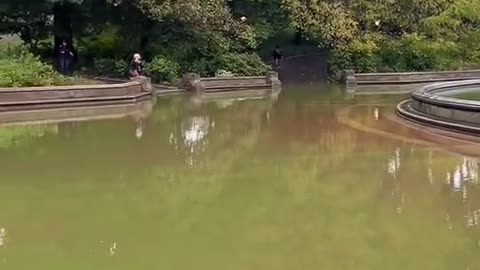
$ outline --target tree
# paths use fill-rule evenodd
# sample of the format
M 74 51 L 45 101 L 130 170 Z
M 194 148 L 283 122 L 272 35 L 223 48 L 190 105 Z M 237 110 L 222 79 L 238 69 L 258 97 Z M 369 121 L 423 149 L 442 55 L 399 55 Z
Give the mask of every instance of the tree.
M 24 42 L 34 48 L 38 45 L 39 40 L 47 36 L 51 26 L 53 25 L 52 19 L 49 15 L 49 7 L 46 1 L 14 0 L 9 0 L 0 5 L 0 32 L 14 34 L 19 34 Z

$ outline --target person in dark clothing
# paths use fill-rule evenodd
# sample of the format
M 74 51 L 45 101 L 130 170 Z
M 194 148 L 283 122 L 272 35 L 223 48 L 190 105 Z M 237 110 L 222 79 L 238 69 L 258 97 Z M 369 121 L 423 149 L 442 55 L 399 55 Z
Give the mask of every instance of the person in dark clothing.
M 135 78 L 143 75 L 143 62 L 140 54 L 136 53 L 135 53 L 130 64 L 129 74 L 131 78 Z
M 58 51 L 59 69 L 61 74 L 66 75 L 70 73 L 71 71 L 71 65 L 74 54 L 67 44 L 64 40 L 60 45 Z
M 280 61 L 283 57 L 282 53 L 279 46 L 277 45 L 273 51 L 272 54 L 274 62 L 276 66 L 279 66 L 280 62 Z

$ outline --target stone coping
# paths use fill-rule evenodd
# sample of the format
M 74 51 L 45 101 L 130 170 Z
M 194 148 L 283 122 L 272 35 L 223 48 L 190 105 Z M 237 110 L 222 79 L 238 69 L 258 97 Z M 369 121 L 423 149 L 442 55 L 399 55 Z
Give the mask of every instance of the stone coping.
M 240 80 L 259 79 L 266 79 L 266 77 L 264 76 L 234 76 L 230 77 L 227 76 L 223 77 L 201 77 L 201 81 L 214 81 L 218 80 L 221 81 L 236 80 Z
M 55 91 L 67 91 L 87 89 L 91 90 L 98 89 L 98 90 L 116 88 L 121 88 L 133 86 L 141 86 L 141 83 L 137 81 L 129 81 L 127 82 L 111 84 L 103 84 L 81 85 L 77 85 L 55 86 L 29 87 L 14 87 L 0 88 L 0 92 L 17 92 L 19 91 L 28 92 Z
M 360 76 L 358 77 L 376 75 L 382 76 L 384 75 L 391 76 L 404 75 L 402 76 L 422 75 L 426 75 L 447 74 L 452 74 L 473 73 L 480 73 L 480 69 L 476 69 L 478 70 L 465 70 L 445 71 L 432 71 L 412 72 L 387 72 L 367 73 L 355 73 L 355 76 Z
M 465 70 L 443 71 L 410 72 L 396 72 L 374 73 L 356 73 L 352 70 L 344 70 L 344 80 L 347 86 L 348 87 L 353 88 L 359 85 L 374 85 L 397 84 L 414 84 L 425 83 L 444 82 L 464 80 L 471 80 L 480 79 L 480 70 Z

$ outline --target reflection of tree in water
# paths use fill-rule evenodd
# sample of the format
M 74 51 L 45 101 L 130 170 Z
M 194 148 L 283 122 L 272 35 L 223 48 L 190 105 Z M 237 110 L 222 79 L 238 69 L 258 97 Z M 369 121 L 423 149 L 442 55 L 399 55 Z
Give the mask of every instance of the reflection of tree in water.
M 182 136 L 183 143 L 187 150 L 189 154 L 186 161 L 188 165 L 193 165 L 195 161 L 194 156 L 206 150 L 206 146 L 208 142 L 207 138 L 210 126 L 209 116 L 194 116 L 188 118 L 182 122 L 181 128 Z
M 423 196 L 438 196 L 436 200 L 441 205 L 447 219 L 445 219 L 447 228 L 451 229 L 456 226 L 472 228 L 480 228 L 480 188 L 478 184 L 478 160 L 464 157 L 451 159 L 450 157 L 439 159 L 433 159 L 433 155 L 432 151 L 428 151 L 428 155 L 424 158 L 419 159 L 419 154 L 402 156 L 401 148 L 396 148 L 387 160 L 387 173 L 393 181 L 385 179 L 382 185 L 391 193 L 391 197 L 392 202 L 395 206 L 397 213 L 403 213 L 406 207 L 412 205 L 418 205 L 419 201 L 423 203 Z M 410 175 L 410 172 L 416 167 L 425 170 L 425 175 Z M 427 179 L 427 182 L 417 181 L 423 178 Z
M 394 177 L 396 177 L 396 175 L 400 168 L 400 148 L 397 148 L 394 155 L 391 157 L 388 163 L 388 173 Z
M 47 135 L 57 135 L 60 131 L 60 126 L 56 124 L 39 124 L 35 125 L 13 126 L 0 128 L 0 148 L 6 149 L 12 147 L 18 146 L 25 145 L 32 142 L 36 139 L 41 138 Z
M 210 128 L 213 128 L 215 124 L 214 123 L 210 124 L 210 117 L 206 116 L 189 116 L 185 119 L 181 120 L 180 137 L 175 130 L 171 132 L 169 138 L 169 143 L 175 147 L 175 151 L 180 151 L 187 154 L 186 162 L 188 166 L 196 164 L 195 157 L 206 150 L 208 142 L 207 138 L 209 133 Z M 181 142 L 179 144 L 179 138 Z
M 459 162 L 453 170 L 447 173 L 446 177 L 446 181 L 447 185 L 451 186 L 454 191 L 458 192 L 462 191 L 464 193 L 463 197 L 466 198 L 467 194 L 466 188 L 468 183 L 477 184 L 478 182 L 478 161 L 465 158 L 463 158 L 461 162 Z
M 465 226 L 471 228 L 480 228 L 480 205 L 477 200 L 478 196 L 480 196 L 478 182 L 478 161 L 474 159 L 470 159 L 464 157 L 451 169 L 446 174 L 445 184 L 448 188 L 448 190 L 454 194 L 460 194 L 460 201 L 457 195 L 453 197 L 458 201 L 456 203 L 461 205 L 463 212 L 465 222 Z M 448 215 L 457 216 L 460 214 L 452 211 L 450 208 Z
M 405 199 L 405 195 L 402 190 L 401 185 L 401 180 L 398 178 L 401 166 L 401 148 L 397 147 L 394 152 L 389 159 L 387 166 L 387 173 L 393 178 L 391 196 L 394 202 L 397 214 L 403 213 L 404 209 Z

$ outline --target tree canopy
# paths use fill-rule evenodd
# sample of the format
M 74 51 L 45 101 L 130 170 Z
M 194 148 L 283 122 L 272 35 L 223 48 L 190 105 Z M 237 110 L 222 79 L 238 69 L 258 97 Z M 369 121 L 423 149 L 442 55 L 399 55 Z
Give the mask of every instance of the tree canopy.
M 300 33 L 320 47 L 330 50 L 331 54 L 330 64 L 334 73 L 347 68 L 353 68 L 359 71 L 448 69 L 469 67 L 477 61 L 480 54 L 480 33 L 477 26 L 480 22 L 480 0 L 474 0 L 307 0 L 72 0 L 4 0 L 0 6 L 0 32 L 17 33 L 34 50 L 41 51 L 40 44 L 57 45 L 60 39 L 67 39 L 76 45 L 88 62 L 94 62 L 95 58 L 124 59 L 134 51 L 144 53 L 147 59 L 159 58 L 177 63 L 179 73 L 187 70 L 209 75 L 233 61 L 229 68 L 245 71 L 249 65 L 261 65 L 255 51 L 266 41 L 283 32 Z

